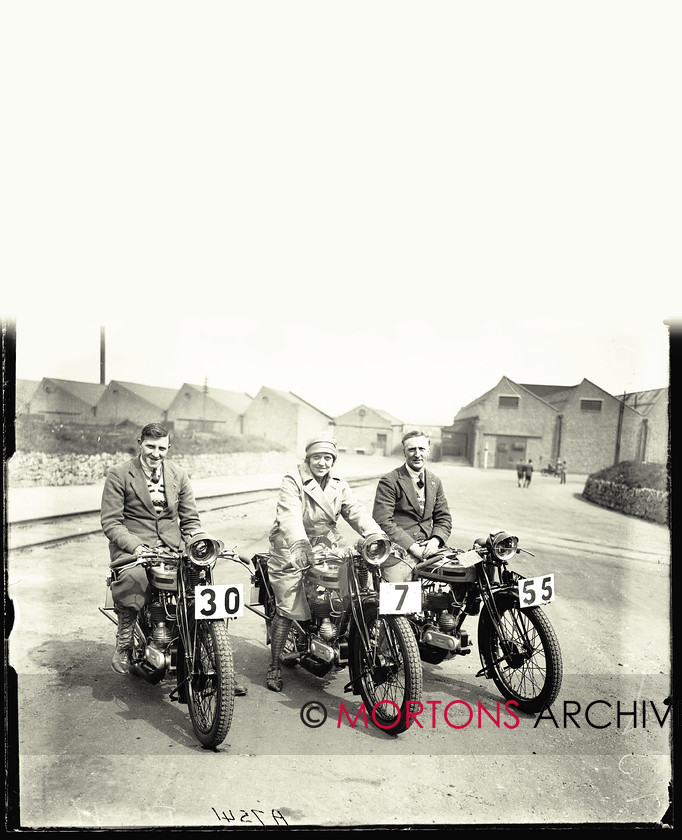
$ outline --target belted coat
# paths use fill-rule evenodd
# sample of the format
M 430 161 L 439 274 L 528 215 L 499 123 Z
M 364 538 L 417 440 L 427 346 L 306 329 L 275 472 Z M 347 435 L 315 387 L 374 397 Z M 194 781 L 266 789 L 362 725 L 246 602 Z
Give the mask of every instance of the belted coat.
M 289 554 L 289 547 L 296 541 L 306 539 L 313 544 L 322 537 L 337 546 L 342 540 L 336 524 L 341 515 L 360 536 L 381 532 L 381 529 L 366 509 L 358 502 L 346 480 L 331 473 L 324 488 L 316 480 L 305 462 L 283 477 L 280 487 L 275 520 L 269 534 L 270 547 L 269 566 L 270 579 L 274 590 L 278 609 L 285 616 L 301 620 L 311 618 L 304 590 L 304 575 L 293 568 Z

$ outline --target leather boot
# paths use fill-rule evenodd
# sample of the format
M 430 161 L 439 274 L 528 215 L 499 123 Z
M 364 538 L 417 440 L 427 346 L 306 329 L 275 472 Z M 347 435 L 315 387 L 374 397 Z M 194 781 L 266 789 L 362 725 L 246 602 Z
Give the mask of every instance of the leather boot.
M 283 682 L 281 678 L 280 663 L 280 658 L 292 624 L 292 619 L 283 616 L 278 613 L 273 617 L 270 630 L 271 634 L 271 661 L 267 671 L 266 684 L 270 690 L 278 692 L 282 691 L 283 687 Z
M 129 673 L 133 643 L 134 628 L 137 617 L 137 611 L 132 608 L 118 608 L 117 606 L 116 611 L 118 618 L 118 629 L 116 637 L 116 648 L 111 661 L 111 666 L 114 671 L 119 674 L 124 675 Z

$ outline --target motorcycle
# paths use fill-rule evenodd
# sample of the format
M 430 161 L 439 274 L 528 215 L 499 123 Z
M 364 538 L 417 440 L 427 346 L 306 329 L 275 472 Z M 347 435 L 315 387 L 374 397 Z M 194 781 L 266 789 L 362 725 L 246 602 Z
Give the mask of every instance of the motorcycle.
M 385 536 L 369 535 L 348 549 L 334 548 L 321 539 L 313 547 L 317 562 L 306 570 L 305 589 L 312 617 L 306 621 L 294 621 L 280 661 L 283 666 L 293 667 L 299 665 L 316 676 L 323 677 L 334 668 L 341 670 L 348 667 L 350 679 L 343 692 L 359 693 L 375 725 L 394 734 L 403 733 L 409 724 L 408 712 L 412 703 L 419 703 L 422 691 L 422 667 L 415 638 L 405 616 L 386 612 L 379 591 L 381 565 L 391 552 L 391 543 Z M 257 553 L 251 559 L 235 558 L 249 571 L 252 588 L 251 604 L 243 604 L 266 621 L 268 630 L 266 644 L 270 640 L 269 627 L 276 610 L 275 597 L 269 578 L 268 553 Z
M 229 730 L 233 716 L 235 681 L 232 651 L 226 618 L 217 611 L 206 611 L 203 606 L 207 595 L 209 600 L 215 591 L 213 584 L 213 569 L 219 557 L 233 558 L 233 551 L 224 552 L 222 542 L 202 532 L 189 540 L 183 553 L 173 553 L 167 550 L 149 549 L 132 561 L 111 569 L 107 581 L 107 596 L 104 608 L 98 608 L 106 617 L 117 624 L 110 588 L 112 582 L 122 571 L 139 566 L 146 569 L 152 592 L 151 601 L 140 611 L 134 631 L 134 646 L 130 672 L 152 684 L 157 684 L 167 676 L 175 675 L 176 685 L 170 696 L 171 700 L 187 705 L 193 729 L 200 743 L 207 748 L 214 748 L 223 742 Z
M 475 540 L 470 551 L 446 548 L 429 559 L 417 563 L 413 571 L 417 578 L 408 585 L 421 586 L 421 610 L 407 616 L 416 637 L 421 660 L 434 665 L 471 651 L 471 637 L 462 627 L 467 616 L 478 616 L 477 642 L 482 667 L 475 676 L 491 679 L 504 697 L 517 703 L 519 710 L 532 713 L 541 711 L 555 701 L 561 686 L 563 674 L 562 656 L 555 630 L 542 607 L 555 599 L 554 574 L 529 579 L 507 567 L 509 562 L 519 551 L 535 556 L 518 546 L 518 537 L 501 530 Z

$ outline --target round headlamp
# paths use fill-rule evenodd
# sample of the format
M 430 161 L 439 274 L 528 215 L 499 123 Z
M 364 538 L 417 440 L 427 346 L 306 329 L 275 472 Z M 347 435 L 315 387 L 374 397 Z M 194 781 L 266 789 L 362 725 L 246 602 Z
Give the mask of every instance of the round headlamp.
M 389 539 L 382 534 L 374 534 L 365 538 L 360 549 L 361 554 L 363 558 L 368 564 L 378 566 L 382 564 L 387 558 L 391 551 L 391 543 Z
M 512 535 L 505 531 L 501 530 L 490 534 L 486 542 L 486 546 L 494 558 L 499 561 L 505 561 L 510 559 L 517 553 L 518 537 Z
M 187 548 L 187 553 L 190 560 L 195 564 L 199 566 L 208 566 L 214 564 L 224 546 L 223 542 L 213 538 L 206 534 L 197 534 L 188 541 Z

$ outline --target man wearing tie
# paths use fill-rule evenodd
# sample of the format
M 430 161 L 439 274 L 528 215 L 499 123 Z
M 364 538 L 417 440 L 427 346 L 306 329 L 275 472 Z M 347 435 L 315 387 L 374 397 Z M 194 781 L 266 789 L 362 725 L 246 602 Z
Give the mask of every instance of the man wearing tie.
M 187 472 L 178 465 L 166 460 L 170 445 L 169 431 L 159 423 L 148 423 L 142 430 L 138 439 L 139 455 L 110 469 L 104 485 L 101 507 L 101 526 L 109 541 L 110 567 L 114 569 L 131 561 L 149 548 L 165 547 L 175 552 L 180 551 L 185 541 L 196 534 L 203 532 L 193 492 Z M 116 673 L 127 674 L 130 668 L 134 628 L 139 610 L 149 601 L 151 592 L 146 570 L 140 566 L 119 573 L 111 584 L 111 592 L 118 621 L 117 642 L 110 666 Z M 235 694 L 246 694 L 246 688 L 237 685 Z
M 431 450 L 428 436 L 418 431 L 409 431 L 402 439 L 405 463 L 379 479 L 374 502 L 373 517 L 392 541 L 403 548 L 412 561 L 422 561 L 434 555 L 445 545 L 451 533 L 452 519 L 440 479 L 424 466 Z

